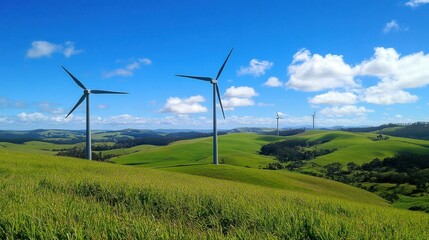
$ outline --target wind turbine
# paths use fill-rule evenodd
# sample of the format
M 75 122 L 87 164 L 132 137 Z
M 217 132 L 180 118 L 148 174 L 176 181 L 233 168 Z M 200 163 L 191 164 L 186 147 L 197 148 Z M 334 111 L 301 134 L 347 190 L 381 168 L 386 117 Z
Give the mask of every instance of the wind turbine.
M 277 134 L 279 137 L 279 119 L 283 119 L 284 118 L 280 117 L 278 112 L 276 112 L 277 127 Z
M 211 77 L 192 76 L 186 75 L 175 75 L 177 76 L 186 78 L 190 78 L 199 80 L 206 81 L 211 83 L 213 87 L 213 164 L 219 165 L 218 164 L 218 157 L 217 132 L 216 111 L 216 95 L 217 95 L 220 105 L 222 112 L 224 120 L 225 118 L 224 110 L 223 108 L 221 100 L 220 95 L 218 84 L 218 80 L 231 54 L 233 50 L 232 48 L 228 55 L 223 64 L 219 70 L 217 75 L 215 79 Z
M 91 146 L 91 140 L 90 121 L 90 102 L 89 97 L 91 93 L 96 94 L 129 94 L 125 92 L 119 92 L 100 90 L 91 90 L 87 88 L 74 76 L 65 68 L 61 66 L 67 73 L 75 82 L 77 85 L 83 89 L 83 94 L 76 104 L 72 109 L 67 115 L 66 118 L 86 99 L 86 157 L 89 161 L 90 160 L 92 159 Z
M 312 114 L 313 122 L 313 131 L 315 128 L 315 121 L 316 111 L 315 109 L 313 116 Z

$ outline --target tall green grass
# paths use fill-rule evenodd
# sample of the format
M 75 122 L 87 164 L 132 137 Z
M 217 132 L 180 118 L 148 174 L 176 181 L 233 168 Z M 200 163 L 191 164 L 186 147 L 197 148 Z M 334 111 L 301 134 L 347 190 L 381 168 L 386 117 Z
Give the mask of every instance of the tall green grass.
M 326 194 L 265 187 L 229 181 L 156 170 L 51 156 L 11 152 L 0 150 L 0 239 L 7 239 L 261 239 L 429 239 L 429 216 L 425 214 L 395 209 L 383 205 L 382 202 L 371 204 L 347 200 Z

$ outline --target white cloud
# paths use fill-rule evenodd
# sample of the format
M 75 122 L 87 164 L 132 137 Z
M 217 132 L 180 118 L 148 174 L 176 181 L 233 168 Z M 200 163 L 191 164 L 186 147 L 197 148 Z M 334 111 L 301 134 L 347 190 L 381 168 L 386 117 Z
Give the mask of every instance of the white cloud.
M 429 2 L 429 0 L 411 0 L 405 3 L 406 6 L 414 7 L 412 8 L 417 7 L 421 5 L 428 4 Z
M 244 67 L 242 66 L 239 71 L 237 71 L 238 76 L 246 75 L 250 75 L 256 77 L 258 77 L 265 74 L 265 71 L 270 69 L 273 65 L 273 63 L 266 60 L 264 60 L 252 59 L 250 62 L 248 67 Z
M 201 105 L 200 103 L 204 102 L 206 100 L 200 95 L 196 95 L 198 96 L 190 96 L 192 97 L 182 99 L 177 97 L 172 97 L 168 98 L 166 103 L 162 109 L 161 108 L 160 112 L 165 113 L 186 114 L 197 113 L 207 112 L 207 108 Z
M 255 105 L 255 101 L 251 98 L 259 95 L 258 94 L 252 87 L 243 86 L 237 87 L 233 86 L 229 88 L 228 88 L 225 93 L 224 95 L 224 99 L 222 99 L 222 103 L 224 108 L 224 110 L 234 110 L 236 106 L 237 107 L 251 106 Z
M 326 89 L 330 89 L 350 87 L 356 87 L 359 85 L 354 81 L 355 70 L 349 65 L 344 62 L 343 57 L 344 56 L 328 54 L 324 56 L 317 54 L 312 54 L 306 49 L 302 49 L 295 54 L 291 65 L 289 65 L 288 70 L 290 78 L 287 84 L 288 87 L 296 90 L 307 91 L 318 91 Z
M 408 92 L 402 90 L 396 89 L 391 89 L 384 87 L 377 86 L 373 86 L 365 90 L 362 101 L 369 103 L 383 105 L 387 105 L 399 103 L 410 103 L 418 101 L 418 97 L 414 95 L 412 95 Z
M 150 59 L 146 58 L 139 58 L 138 60 L 134 61 L 123 68 L 118 68 L 114 70 L 106 72 L 103 75 L 104 78 L 109 78 L 117 76 L 127 77 L 128 76 L 132 76 L 135 70 L 140 68 L 141 65 L 151 65 L 152 63 L 152 61 Z
M 393 30 L 397 30 L 396 31 L 401 29 L 399 25 L 396 20 L 393 20 L 387 23 L 386 24 L 383 30 L 384 33 L 386 34 Z
M 348 105 L 355 104 L 358 100 L 369 103 L 387 105 L 387 104 L 408 103 L 417 101 L 418 97 L 406 91 L 404 89 L 426 87 L 429 83 L 429 55 L 422 52 L 413 53 L 408 55 L 402 56 L 392 48 L 378 47 L 374 49 L 374 54 L 370 59 L 365 60 L 353 67 L 347 64 L 343 61 L 342 56 L 329 54 L 324 57 L 317 54 L 311 55 L 309 51 L 304 49 L 298 52 L 294 55 L 293 61 L 289 68 L 290 79 L 287 83 L 288 86 L 297 90 L 308 91 L 318 91 L 328 89 L 346 89 L 345 93 L 339 94 L 339 91 L 331 91 L 309 99 L 309 102 L 315 104 L 344 104 Z M 355 79 L 360 76 L 376 77 L 379 81 L 374 85 L 365 87 L 358 85 Z M 370 82 L 364 82 L 364 85 L 369 85 Z M 357 92 L 362 94 L 357 96 Z
M 45 121 L 49 119 L 47 116 L 42 113 L 37 112 L 31 113 L 27 113 L 23 112 L 17 115 L 20 121 L 26 122 L 41 121 Z
M 271 77 L 262 85 L 269 87 L 281 87 L 283 86 L 283 82 L 281 81 L 276 77 Z
M 250 98 L 256 96 L 258 96 L 258 93 L 253 89 L 255 88 L 244 86 L 238 87 L 232 86 L 225 91 L 227 92 L 223 95 L 227 98 L 234 98 L 232 97 L 241 98 Z
M 315 97 L 309 99 L 309 103 L 314 104 L 321 104 L 340 105 L 351 105 L 356 103 L 358 99 L 358 97 L 353 93 L 347 92 L 343 92 L 329 91 L 329 92 L 315 96 Z
M 236 98 L 235 97 L 231 98 L 223 99 L 222 102 L 224 110 L 234 110 L 236 106 L 237 107 L 251 106 L 255 105 L 255 102 L 250 98 Z
M 70 56 L 78 54 L 82 52 L 82 50 L 76 50 L 73 42 L 68 41 L 66 42 L 65 43 L 65 47 L 63 51 L 63 55 L 64 54 L 66 58 L 69 58 Z
M 73 42 L 69 41 L 67 41 L 63 44 L 58 44 L 52 43 L 45 41 L 33 41 L 31 45 L 33 46 L 27 51 L 27 55 L 25 55 L 29 58 L 34 58 L 49 57 L 53 54 L 55 53 L 59 53 L 64 54 L 65 57 L 68 58 L 73 55 L 74 55 L 78 54 L 82 52 L 82 50 L 76 50 Z
M 331 117 L 336 117 L 351 116 L 355 115 L 356 116 L 364 116 L 367 114 L 365 113 L 373 112 L 373 110 L 369 110 L 364 107 L 363 106 L 359 107 L 352 105 L 346 105 L 346 106 L 325 108 L 320 111 L 320 114 L 323 115 Z
M 375 55 L 368 61 L 362 62 L 358 67 L 360 68 L 359 73 L 361 75 L 378 76 L 381 80 L 380 85 L 385 85 L 391 88 L 401 89 L 408 88 L 416 88 L 425 86 L 429 84 L 429 54 L 425 54 L 422 52 L 415 53 L 401 57 L 394 48 L 387 48 L 379 47 L 375 49 Z

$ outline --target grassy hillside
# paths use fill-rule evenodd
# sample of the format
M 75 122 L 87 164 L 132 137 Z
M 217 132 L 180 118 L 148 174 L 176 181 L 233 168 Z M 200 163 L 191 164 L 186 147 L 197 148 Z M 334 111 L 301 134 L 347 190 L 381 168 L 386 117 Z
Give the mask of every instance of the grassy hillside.
M 21 239 L 31 238 L 40 239 L 81 239 L 85 238 L 100 239 L 114 238 L 118 239 L 220 239 L 227 238 L 256 239 L 428 239 L 429 215 L 420 213 L 395 209 L 386 205 L 384 201 L 374 195 L 367 195 L 366 200 L 354 201 L 335 196 L 334 192 L 351 191 L 356 199 L 365 192 L 334 182 L 326 181 L 306 176 L 291 173 L 285 187 L 268 188 L 256 185 L 196 176 L 174 172 L 95 162 L 62 157 L 12 152 L 0 149 L 0 224 L 0 238 Z M 265 172 L 277 175 L 274 172 L 230 166 L 218 171 L 230 171 L 249 170 L 249 176 L 255 175 Z M 216 167 L 206 165 L 206 172 Z M 279 175 L 273 179 L 284 177 Z
M 7 142 L 0 142 L 0 150 L 2 149 L 10 151 L 23 152 L 39 154 L 55 155 L 57 152 L 52 151 L 55 149 L 69 148 L 75 146 L 84 146 L 84 143 L 78 144 L 56 144 L 44 142 L 36 141 L 30 141 L 22 144 L 11 143 Z
M 164 147 L 154 147 L 143 152 L 139 152 L 113 159 L 116 163 L 132 165 L 140 165 L 153 168 L 165 168 L 180 167 L 184 166 L 208 164 L 212 162 L 212 137 L 207 138 L 203 138 L 176 142 Z M 231 134 L 219 136 L 219 161 L 229 165 L 240 166 L 246 166 L 256 168 L 263 166 L 274 160 L 271 158 L 259 155 L 258 152 L 261 146 L 269 142 L 280 140 L 284 138 L 273 136 L 267 136 L 245 133 L 239 134 Z
M 429 154 L 429 141 L 405 138 L 394 137 L 390 137 L 386 140 L 375 141 L 378 134 L 372 133 L 354 133 L 339 131 L 308 131 L 304 133 L 296 136 L 287 137 L 287 139 L 299 138 L 317 142 L 321 142 L 328 141 L 317 146 L 319 148 L 336 150 L 329 154 L 318 157 L 312 161 L 320 165 L 325 165 L 334 162 L 338 162 L 345 164 L 352 162 L 359 164 L 369 162 L 375 158 L 384 159 L 382 158 L 394 156 L 397 153 L 405 152 L 419 154 Z

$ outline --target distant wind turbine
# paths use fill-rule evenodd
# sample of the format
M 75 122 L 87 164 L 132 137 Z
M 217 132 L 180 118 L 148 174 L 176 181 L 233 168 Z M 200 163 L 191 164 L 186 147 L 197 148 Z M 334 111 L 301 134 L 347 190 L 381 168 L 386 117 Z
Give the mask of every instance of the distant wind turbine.
M 316 112 L 315 110 L 313 116 L 312 114 L 313 122 L 313 131 L 315 128 L 315 120 Z
M 195 79 L 210 82 L 213 86 L 213 164 L 219 165 L 218 164 L 218 152 L 217 132 L 216 111 L 216 95 L 217 95 L 220 105 L 222 112 L 224 120 L 225 118 L 224 110 L 223 108 L 221 100 L 220 93 L 218 85 L 218 80 L 231 54 L 233 50 L 232 48 L 228 55 L 223 64 L 219 70 L 217 75 L 215 79 L 211 77 L 192 76 L 186 75 L 176 75 L 176 76 Z
M 129 94 L 125 92 L 119 92 L 100 90 L 92 90 L 88 89 L 74 76 L 65 68 L 61 66 L 67 73 L 75 82 L 77 85 L 83 89 L 83 94 L 76 104 L 72 109 L 67 115 L 66 118 L 86 99 L 86 157 L 89 161 L 90 160 L 92 159 L 91 146 L 91 140 L 90 121 L 90 102 L 89 97 L 91 93 L 96 94 Z
M 278 112 L 276 112 L 277 127 L 277 134 L 279 137 L 279 119 L 283 119 L 284 118 L 280 117 Z

